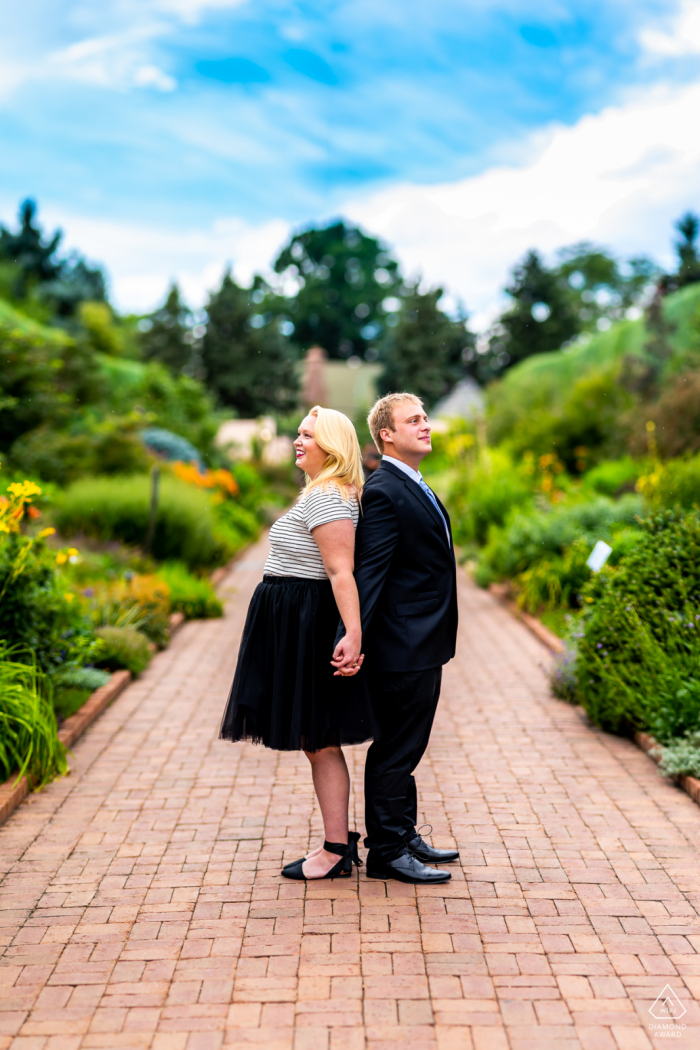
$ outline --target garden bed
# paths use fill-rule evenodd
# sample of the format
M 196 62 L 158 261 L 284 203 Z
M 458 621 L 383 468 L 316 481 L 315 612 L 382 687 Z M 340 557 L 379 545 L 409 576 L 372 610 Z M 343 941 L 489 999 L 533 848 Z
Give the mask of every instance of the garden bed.
M 65 720 L 58 734 L 59 740 L 66 749 L 70 749 L 113 700 L 117 698 L 130 682 L 132 677 L 129 671 L 121 670 L 113 673 L 108 683 L 94 691 L 78 711 Z M 0 824 L 4 822 L 20 804 L 30 791 L 27 777 L 14 775 L 0 786 Z

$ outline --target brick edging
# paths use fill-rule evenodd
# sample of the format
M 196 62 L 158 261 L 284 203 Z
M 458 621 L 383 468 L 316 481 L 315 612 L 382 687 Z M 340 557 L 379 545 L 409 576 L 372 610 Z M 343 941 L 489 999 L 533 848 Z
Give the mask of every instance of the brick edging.
M 554 653 L 563 653 L 566 649 L 564 642 L 552 632 L 537 618 L 520 609 L 516 603 L 509 598 L 507 585 L 491 583 L 488 588 L 488 592 L 502 605 L 506 608 L 530 630 L 538 639 L 542 643 Z
M 124 690 L 131 680 L 131 673 L 125 669 L 112 673 L 110 681 L 92 693 L 80 709 L 66 720 L 58 734 L 59 740 L 68 750 L 72 746 L 113 700 Z M 9 817 L 29 793 L 29 786 L 25 775 L 18 780 L 15 774 L 0 786 L 0 825 Z
M 680 788 L 686 792 L 689 796 L 696 804 L 700 805 L 700 779 L 687 775 L 678 775 L 673 778 Z M 633 739 L 636 745 L 658 764 L 660 760 L 660 756 L 654 750 L 660 746 L 656 740 L 650 735 L 642 732 L 635 732 Z

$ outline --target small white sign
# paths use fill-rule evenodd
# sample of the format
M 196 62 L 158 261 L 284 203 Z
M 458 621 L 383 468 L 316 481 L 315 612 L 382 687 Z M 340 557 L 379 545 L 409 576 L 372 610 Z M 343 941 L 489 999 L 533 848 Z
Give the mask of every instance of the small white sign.
M 603 541 L 597 541 L 586 563 L 589 568 L 594 572 L 599 572 L 603 567 L 607 561 L 612 551 L 612 547 Z

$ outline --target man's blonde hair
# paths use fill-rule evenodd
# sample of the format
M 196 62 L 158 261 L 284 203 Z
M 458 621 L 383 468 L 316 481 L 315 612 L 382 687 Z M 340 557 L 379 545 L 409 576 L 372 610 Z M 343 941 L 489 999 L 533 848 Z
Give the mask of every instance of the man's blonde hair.
M 364 482 L 361 452 L 359 443 L 353 423 L 346 415 L 333 409 L 316 406 L 309 410 L 308 415 L 316 418 L 314 438 L 319 447 L 328 455 L 322 469 L 315 479 L 307 479 L 303 492 L 306 493 L 314 487 L 320 486 L 326 489 L 331 482 L 336 483 L 343 498 L 347 500 L 352 490 L 360 498 Z
M 377 400 L 369 414 L 367 422 L 374 442 L 380 453 L 384 454 L 384 443 L 381 438 L 380 434 L 383 429 L 395 430 L 394 421 L 394 410 L 398 405 L 411 401 L 423 406 L 421 398 L 416 395 L 406 392 L 398 392 L 389 394 Z

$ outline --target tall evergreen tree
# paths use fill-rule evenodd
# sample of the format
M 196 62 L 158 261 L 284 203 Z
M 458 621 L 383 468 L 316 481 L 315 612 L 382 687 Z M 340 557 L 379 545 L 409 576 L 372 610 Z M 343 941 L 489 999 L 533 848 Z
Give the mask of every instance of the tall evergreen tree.
M 420 395 L 429 409 L 468 373 L 465 364 L 474 345 L 474 335 L 466 329 L 465 321 L 454 321 L 437 306 L 444 292 L 440 287 L 421 294 L 417 282 L 406 290 L 399 316 L 399 322 L 387 338 L 383 354 L 384 368 L 379 380 L 381 393 L 406 390 Z
M 191 364 L 193 352 L 190 310 L 182 303 L 177 283 L 172 283 L 163 306 L 140 323 L 142 334 L 140 340 L 143 357 L 148 360 L 157 360 L 163 363 L 175 373 L 179 373 Z
M 80 302 L 106 300 L 106 285 L 104 275 L 98 267 L 91 267 L 76 251 L 62 259 L 57 255 L 62 235 L 61 231 L 56 231 L 50 239 L 45 241 L 42 229 L 36 222 L 37 206 L 33 200 L 28 199 L 21 204 L 19 215 L 19 229 L 15 234 L 0 224 L 0 259 L 11 263 L 17 269 L 12 294 L 22 300 L 35 288 L 41 298 L 49 303 L 54 311 L 61 317 L 72 316 Z
M 506 343 L 505 351 L 511 364 L 534 354 L 555 350 L 578 333 L 580 325 L 571 306 L 569 294 L 560 282 L 557 275 L 545 266 L 538 252 L 531 250 L 513 272 L 513 280 L 505 290 L 512 300 L 512 306 L 500 317 L 500 325 L 504 331 L 501 336 Z
M 675 225 L 681 236 L 680 240 L 676 242 L 676 248 L 679 260 L 679 266 L 675 281 L 677 287 L 682 287 L 686 285 L 700 281 L 700 255 L 698 251 L 697 238 L 700 231 L 700 218 L 692 212 L 687 212 Z
M 231 406 L 243 418 L 255 417 L 268 412 L 289 412 L 296 406 L 300 381 L 295 368 L 296 352 L 281 333 L 276 319 L 269 315 L 254 312 L 253 289 L 244 289 L 226 272 L 219 290 L 212 295 L 207 306 L 208 320 L 201 350 L 205 380 L 209 388 L 223 405 Z
M 34 200 L 26 199 L 20 207 L 19 218 L 20 225 L 17 232 L 13 233 L 4 226 L 0 226 L 0 258 L 15 263 L 18 268 L 18 276 L 16 294 L 20 297 L 26 295 L 31 283 L 35 284 L 56 279 L 60 276 L 60 262 L 56 255 L 62 235 L 58 230 L 49 241 L 44 241 L 42 230 L 35 222 L 37 208 Z
M 386 312 L 382 308 L 383 301 L 399 294 L 401 283 L 398 266 L 378 240 L 341 221 L 320 229 L 312 228 L 294 236 L 275 262 L 275 270 L 297 280 L 300 286 L 295 295 L 288 298 L 284 307 L 294 325 L 294 339 L 303 349 L 319 343 L 332 358 L 346 358 L 352 355 L 376 358 L 376 344 L 384 332 Z

